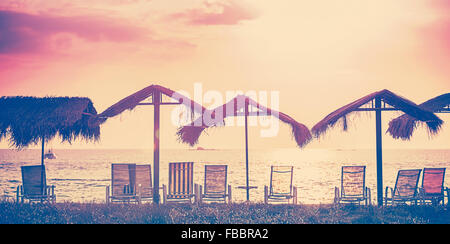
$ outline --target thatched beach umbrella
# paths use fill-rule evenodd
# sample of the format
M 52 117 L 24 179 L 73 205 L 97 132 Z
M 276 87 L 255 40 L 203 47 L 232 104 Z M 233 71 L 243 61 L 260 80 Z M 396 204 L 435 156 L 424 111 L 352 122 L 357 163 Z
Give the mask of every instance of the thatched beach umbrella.
M 413 132 L 418 125 L 420 121 L 415 118 L 408 115 L 404 114 L 390 121 L 388 131 L 395 139 L 399 138 L 404 140 L 408 140 L 412 137 Z M 450 92 L 436 97 L 429 100 L 419 105 L 419 107 L 425 110 L 435 113 L 450 113 Z M 436 134 L 439 130 L 428 130 L 431 135 Z
M 98 140 L 100 133 L 99 127 L 89 123 L 92 116 L 97 114 L 92 102 L 89 98 L 79 97 L 27 97 L 19 96 L 15 97 L 0 97 L 0 140 L 9 137 L 10 144 L 15 147 L 21 149 L 33 144 L 42 143 L 41 161 L 41 165 L 44 165 L 44 143 L 54 138 L 57 134 L 61 137 L 62 141 L 70 142 L 79 137 L 89 140 Z
M 224 118 L 231 116 L 245 116 L 245 126 L 246 172 L 246 186 L 242 188 L 246 189 L 247 197 L 247 201 L 249 201 L 249 191 L 252 187 L 249 184 L 249 178 L 248 171 L 249 173 L 248 160 L 248 127 L 247 116 L 273 116 L 290 125 L 292 130 L 292 134 L 299 147 L 302 147 L 310 141 L 312 137 L 308 128 L 304 125 L 298 122 L 286 114 L 268 108 L 260 104 L 248 97 L 243 95 L 239 95 L 228 102 L 212 110 L 205 111 L 202 117 L 199 118 L 189 125 L 184 126 L 179 129 L 177 133 L 181 141 L 192 146 L 198 143 L 198 139 L 202 132 L 206 130 L 207 128 L 219 126 L 224 124 Z M 250 111 L 253 107 L 256 111 Z
M 443 121 L 431 112 L 422 109 L 412 102 L 393 93 L 388 90 L 382 90 L 368 95 L 342 107 L 331 113 L 315 125 L 312 129 L 313 134 L 317 137 L 325 132 L 330 128 L 337 124 L 336 123 L 341 122 L 344 130 L 347 130 L 347 117 L 350 113 L 362 111 L 375 111 L 376 117 L 376 141 L 377 163 L 377 197 L 378 205 L 382 205 L 383 182 L 382 179 L 382 145 L 381 122 L 381 111 L 397 111 L 399 110 L 417 119 L 426 123 L 430 131 L 438 131 Z
M 201 113 L 206 109 L 199 104 L 180 94 L 170 89 L 157 85 L 151 85 L 121 100 L 96 116 L 97 124 L 101 124 L 107 119 L 115 116 L 127 110 L 132 110 L 139 105 L 149 105 L 154 106 L 154 178 L 154 187 L 153 202 L 159 204 L 160 200 L 159 193 L 159 144 L 160 136 L 159 138 L 160 124 L 160 105 L 177 105 L 182 104 L 186 106 L 192 113 L 196 112 Z M 164 95 L 168 97 L 175 102 L 163 102 L 162 97 Z M 149 98 L 153 100 L 150 102 L 142 102 Z

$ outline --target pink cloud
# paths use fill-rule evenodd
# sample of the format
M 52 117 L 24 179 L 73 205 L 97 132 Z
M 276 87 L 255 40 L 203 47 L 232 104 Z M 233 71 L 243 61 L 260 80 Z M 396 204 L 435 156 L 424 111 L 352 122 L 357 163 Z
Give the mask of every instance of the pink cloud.
M 239 23 L 244 20 L 249 20 L 257 18 L 258 14 L 253 10 L 249 7 L 242 4 L 242 2 L 234 0 L 227 0 L 229 1 L 215 2 L 216 3 L 203 2 L 202 8 L 190 9 L 185 11 L 169 15 L 167 19 L 177 20 L 181 20 L 191 25 L 234 25 Z
M 450 0 L 430 0 L 430 4 L 437 9 L 440 9 L 445 11 L 449 9 L 450 9 Z
M 46 14 L 34 14 L 0 10 L 0 92 L 7 88 L 24 80 L 29 80 L 35 76 L 39 76 L 39 72 L 45 72 L 52 69 L 53 65 L 61 64 L 68 65 L 79 65 L 98 64 L 122 57 L 133 58 L 144 57 L 151 61 L 165 62 L 179 57 L 195 49 L 195 45 L 181 39 L 167 38 L 158 36 L 150 29 L 130 24 L 125 20 L 102 15 L 96 16 L 57 16 Z
M 445 74 L 446 76 L 450 74 L 449 66 L 450 68 L 450 15 L 447 13 L 450 13 L 450 0 L 434 0 L 430 2 L 430 6 L 437 11 L 437 19 L 423 28 L 420 33 L 424 42 L 424 49 L 426 57 L 426 61 L 435 69 Z
M 53 36 L 63 33 L 69 33 L 87 41 L 96 42 L 100 41 L 121 42 L 125 42 L 143 39 L 147 31 L 136 27 L 123 24 L 113 19 L 87 16 L 71 17 L 61 17 L 42 15 L 35 15 L 10 11 L 0 11 L 0 28 L 2 31 L 0 34 L 0 53 L 31 53 L 46 50 L 52 44 Z M 56 40 L 61 42 L 61 39 Z
M 434 23 L 423 30 L 422 34 L 424 38 L 425 42 L 425 48 L 428 60 L 432 65 L 435 68 L 446 73 L 446 75 L 450 74 L 450 69 L 449 71 L 450 63 L 450 17 L 449 19 L 441 20 Z

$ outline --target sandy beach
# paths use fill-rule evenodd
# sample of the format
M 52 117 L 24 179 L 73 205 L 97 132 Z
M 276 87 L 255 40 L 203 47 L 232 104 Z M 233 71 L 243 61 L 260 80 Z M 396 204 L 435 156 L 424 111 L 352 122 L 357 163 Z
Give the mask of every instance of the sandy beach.
M 445 206 L 396 206 L 382 207 L 372 206 L 368 207 L 360 206 L 346 206 L 340 207 L 333 205 L 276 205 L 254 204 L 234 204 L 228 205 L 220 204 L 190 205 L 184 204 L 172 205 L 158 205 L 144 204 L 140 205 L 126 204 L 73 203 L 41 204 L 18 204 L 11 202 L 0 202 L 0 224 L 7 224 L 146 224 L 450 224 L 450 210 Z

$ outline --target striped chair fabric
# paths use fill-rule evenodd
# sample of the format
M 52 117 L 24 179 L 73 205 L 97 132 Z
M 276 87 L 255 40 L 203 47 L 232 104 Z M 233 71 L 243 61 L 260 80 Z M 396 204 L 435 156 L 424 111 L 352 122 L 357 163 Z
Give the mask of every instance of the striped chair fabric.
M 196 194 L 194 193 L 193 172 L 193 162 L 173 162 L 169 164 L 169 180 L 168 189 L 166 190 L 165 184 L 163 187 L 163 194 L 164 202 L 172 201 L 175 202 L 179 202 L 186 201 L 191 202 L 192 198 L 194 198 Z

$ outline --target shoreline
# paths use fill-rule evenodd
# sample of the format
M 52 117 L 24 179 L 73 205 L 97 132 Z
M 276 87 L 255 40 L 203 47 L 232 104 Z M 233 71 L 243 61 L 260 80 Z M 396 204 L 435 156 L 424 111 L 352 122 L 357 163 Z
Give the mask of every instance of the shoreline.
M 59 148 L 57 147 L 53 147 L 52 150 L 59 150 L 63 151 L 67 150 L 74 151 L 93 151 L 97 150 L 114 151 L 146 151 L 153 152 L 153 149 L 149 148 L 75 148 L 63 147 Z M 192 148 L 165 148 L 160 150 L 169 151 L 207 151 L 242 151 L 246 148 L 206 148 L 202 149 Z M 305 148 L 300 150 L 321 151 L 375 151 L 375 148 Z M 403 150 L 408 151 L 412 150 L 427 151 L 446 151 L 450 150 L 450 148 L 410 148 L 406 147 L 404 148 L 383 148 L 383 150 L 390 151 L 394 151 Z M 21 152 L 26 151 L 37 151 L 41 152 L 42 149 L 30 147 L 30 148 L 17 149 L 15 148 L 0 148 L 0 150 Z M 282 147 L 278 148 L 271 148 L 271 150 L 299 150 L 298 148 L 292 147 Z M 250 150 L 263 151 L 268 150 L 263 148 L 250 148 Z

